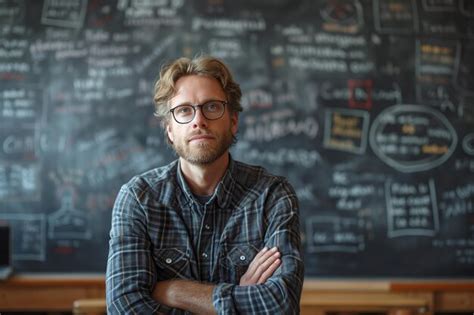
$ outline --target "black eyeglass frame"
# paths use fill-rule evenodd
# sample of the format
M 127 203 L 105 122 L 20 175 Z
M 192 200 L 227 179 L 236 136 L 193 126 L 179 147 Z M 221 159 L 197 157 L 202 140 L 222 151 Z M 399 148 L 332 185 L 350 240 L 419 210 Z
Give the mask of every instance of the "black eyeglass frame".
M 209 100 L 202 104 L 197 104 L 195 105 L 191 104 L 187 104 L 179 105 L 169 110 L 173 118 L 177 123 L 182 124 L 187 124 L 189 123 L 195 118 L 196 114 L 196 108 L 200 108 L 201 112 L 206 119 L 209 120 L 217 120 L 223 117 L 226 110 L 225 110 L 228 103 L 227 101 L 217 100 Z M 218 102 L 222 104 L 223 105 L 223 109 L 222 113 L 219 117 L 213 118 L 208 118 L 203 110 L 203 106 L 204 106 L 212 102 Z M 176 119 L 174 112 L 174 111 L 183 106 L 189 106 L 193 108 L 193 114 L 189 121 L 185 122 L 181 122 Z

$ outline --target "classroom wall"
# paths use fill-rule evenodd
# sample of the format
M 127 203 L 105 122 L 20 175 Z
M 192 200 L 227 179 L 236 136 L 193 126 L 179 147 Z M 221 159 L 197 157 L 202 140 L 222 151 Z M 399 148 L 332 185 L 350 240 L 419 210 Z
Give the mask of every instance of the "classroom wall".
M 164 164 L 176 158 L 166 145 L 157 121 L 153 116 L 152 87 L 162 64 L 174 58 L 205 53 L 220 57 L 232 68 L 244 94 L 238 142 L 232 150 L 233 157 L 248 163 L 263 165 L 274 173 L 288 177 L 299 197 L 307 277 L 378 277 L 469 278 L 474 274 L 474 58 L 474 4 L 466 0 L 438 0 L 244 1 L 127 0 L 20 1 L 0 0 L 0 219 L 12 225 L 14 265 L 19 272 L 105 272 L 112 203 L 121 185 L 134 175 Z

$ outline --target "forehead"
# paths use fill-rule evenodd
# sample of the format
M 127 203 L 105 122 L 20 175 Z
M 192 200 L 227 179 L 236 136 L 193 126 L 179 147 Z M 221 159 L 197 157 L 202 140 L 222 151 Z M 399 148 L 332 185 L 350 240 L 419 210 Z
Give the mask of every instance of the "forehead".
M 179 78 L 175 84 L 176 93 L 171 100 L 171 105 L 177 105 L 185 103 L 191 103 L 196 104 L 211 100 L 226 100 L 226 95 L 219 82 L 215 78 L 197 75 L 189 75 Z

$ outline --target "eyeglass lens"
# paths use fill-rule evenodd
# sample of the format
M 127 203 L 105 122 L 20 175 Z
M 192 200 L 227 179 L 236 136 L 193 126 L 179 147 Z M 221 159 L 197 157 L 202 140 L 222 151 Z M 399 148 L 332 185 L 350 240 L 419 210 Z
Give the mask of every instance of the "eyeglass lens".
M 176 107 L 171 110 L 175 120 L 179 123 L 187 123 L 193 120 L 195 116 L 196 112 L 196 107 L 200 107 L 203 115 L 206 119 L 213 120 L 221 118 L 224 112 L 225 108 L 225 101 L 210 101 L 200 105 L 180 105 Z

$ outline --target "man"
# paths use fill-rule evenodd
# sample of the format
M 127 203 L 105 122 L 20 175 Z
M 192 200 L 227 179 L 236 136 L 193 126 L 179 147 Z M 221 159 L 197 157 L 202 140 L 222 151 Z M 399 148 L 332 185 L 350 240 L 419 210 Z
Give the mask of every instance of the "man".
M 271 175 L 262 168 L 234 161 L 228 151 L 235 139 L 238 127 L 238 112 L 242 110 L 240 103 L 241 91 L 228 69 L 220 60 L 210 57 L 202 57 L 195 59 L 181 58 L 163 68 L 155 87 L 155 114 L 161 118 L 167 139 L 179 157 L 177 161 L 135 177 L 121 188 L 113 210 L 106 284 L 108 314 L 194 313 L 205 314 L 299 314 L 299 302 L 303 280 L 303 262 L 301 256 L 297 199 L 293 189 L 284 178 Z

